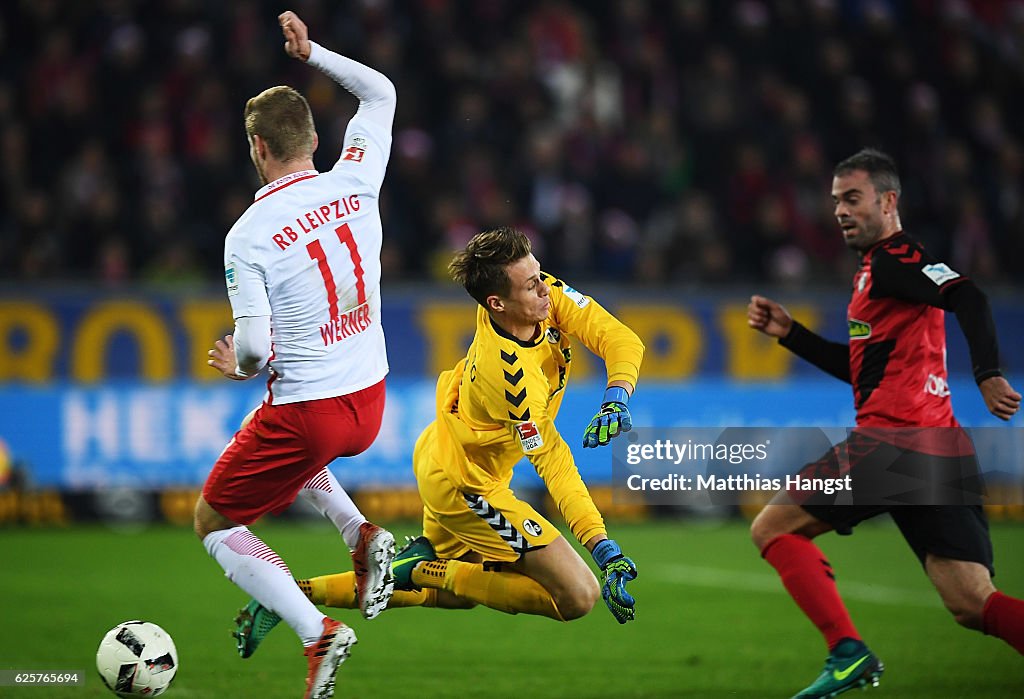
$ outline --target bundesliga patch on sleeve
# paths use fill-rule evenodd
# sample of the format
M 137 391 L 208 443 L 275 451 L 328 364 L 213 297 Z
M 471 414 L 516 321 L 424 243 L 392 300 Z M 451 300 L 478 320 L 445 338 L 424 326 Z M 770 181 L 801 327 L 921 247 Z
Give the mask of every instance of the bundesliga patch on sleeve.
M 924 266 L 921 271 L 937 285 L 940 286 L 949 281 L 959 278 L 959 274 L 950 268 L 944 263 L 937 263 Z
M 361 136 L 354 136 L 350 145 L 345 148 L 344 152 L 343 161 L 362 162 L 365 152 L 367 144 L 367 140 Z
M 567 297 L 581 309 L 585 308 L 589 304 L 591 299 L 568 285 L 564 285 L 563 292 Z
M 536 423 L 531 421 L 516 424 L 515 429 L 519 437 L 524 453 L 530 452 L 544 445 L 543 440 Z
M 237 281 L 234 265 L 229 264 L 225 266 L 225 274 L 228 297 L 237 295 L 239 288 Z

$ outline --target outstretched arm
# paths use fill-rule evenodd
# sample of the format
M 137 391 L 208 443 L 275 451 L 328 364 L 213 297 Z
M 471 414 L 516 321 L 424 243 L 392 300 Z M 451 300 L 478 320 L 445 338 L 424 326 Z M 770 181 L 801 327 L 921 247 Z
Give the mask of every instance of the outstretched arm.
M 549 440 L 540 449 L 528 455 L 548 489 L 560 512 L 578 540 L 589 550 L 601 571 L 603 599 L 613 615 L 621 625 L 635 618 L 635 599 L 626 589 L 626 583 L 636 578 L 637 568 L 633 561 L 624 555 L 616 542 L 608 538 L 603 521 L 574 463 L 570 450 L 555 429 L 550 419 L 544 415 L 536 427 Z M 543 410 L 538 405 L 538 414 Z
M 350 92 L 361 101 L 357 114 L 379 123 L 390 131 L 397 101 L 395 87 L 387 77 L 375 70 L 323 47 L 308 39 L 308 27 L 293 11 L 286 11 L 279 16 L 279 21 L 285 40 L 285 51 L 289 56 L 308 63 L 319 69 Z
M 599 410 L 584 431 L 583 448 L 595 448 L 609 443 L 611 439 L 631 429 L 632 421 L 627 405 L 636 385 L 645 348 L 640 338 L 629 328 L 606 310 L 595 300 L 569 287 L 562 281 L 542 273 L 542 280 L 551 287 L 551 320 L 558 329 L 577 338 L 591 351 L 604 360 L 607 374 L 607 385 Z
M 748 326 L 770 336 L 778 338 L 779 344 L 833 376 L 851 384 L 849 362 L 849 345 L 842 343 L 831 342 L 811 331 L 793 319 L 785 308 L 771 299 L 754 295 L 748 305 Z

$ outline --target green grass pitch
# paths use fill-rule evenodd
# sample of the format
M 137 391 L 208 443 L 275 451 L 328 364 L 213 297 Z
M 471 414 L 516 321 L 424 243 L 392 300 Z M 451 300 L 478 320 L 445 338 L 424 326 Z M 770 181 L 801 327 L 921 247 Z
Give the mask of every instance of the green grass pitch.
M 756 555 L 742 523 L 657 522 L 611 525 L 612 533 L 638 564 L 640 576 L 630 588 L 638 599 L 637 621 L 619 627 L 601 603 L 586 618 L 566 624 L 479 608 L 468 611 L 397 608 L 368 623 L 351 610 L 338 610 L 334 616 L 353 625 L 361 641 L 340 671 L 337 696 L 393 699 L 474 696 L 547 698 L 646 697 L 789 697 L 815 677 L 826 655 L 818 634 L 782 590 L 773 570 Z M 186 528 L 159 527 L 128 533 L 97 527 L 62 529 L 9 529 L 0 531 L 4 564 L 0 579 L 0 669 L 85 670 L 86 686 L 41 689 L 0 687 L 0 697 L 111 697 L 96 674 L 93 655 L 102 634 L 119 621 L 136 618 L 154 621 L 173 634 L 180 656 L 180 671 L 167 695 L 170 699 L 300 697 L 303 690 L 304 664 L 296 637 L 282 624 L 249 661 L 237 658 L 229 632 L 234 612 L 246 601 Z M 1024 694 L 1024 659 L 998 640 L 959 628 L 944 609 L 896 528 L 886 522 L 860 526 L 853 537 L 825 536 L 818 540 L 836 569 L 839 584 L 861 633 L 888 666 L 881 686 L 866 697 L 1018 697 Z M 302 576 L 351 568 L 346 550 L 328 524 L 270 524 L 253 528 Z M 1024 525 L 993 525 L 998 585 L 1009 594 L 1024 597 Z M 395 524 L 396 535 L 415 533 L 414 523 Z

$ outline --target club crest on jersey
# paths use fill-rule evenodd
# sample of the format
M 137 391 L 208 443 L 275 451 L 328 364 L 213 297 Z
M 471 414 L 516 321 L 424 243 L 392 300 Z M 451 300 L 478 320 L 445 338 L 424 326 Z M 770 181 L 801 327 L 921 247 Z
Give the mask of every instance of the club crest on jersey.
M 535 422 L 530 421 L 515 424 L 515 429 L 519 437 L 524 453 L 528 453 L 544 445 L 542 437 Z
M 563 290 L 564 295 L 567 297 L 581 309 L 585 308 L 590 302 L 590 298 L 584 295 L 571 287 L 567 285 L 564 285 Z
M 865 322 L 851 318 L 848 319 L 849 329 L 849 336 L 851 340 L 860 340 L 870 338 L 872 330 L 870 324 Z
M 549 327 L 546 331 L 546 338 L 549 343 L 556 344 L 560 341 L 560 332 L 557 328 Z
M 531 519 L 527 519 L 522 522 L 522 527 L 525 532 L 531 536 L 536 537 L 540 536 L 543 530 L 540 524 Z
M 867 283 L 869 276 L 869 272 L 865 271 L 859 276 L 857 284 L 857 289 L 858 293 L 863 293 Z
M 924 266 L 921 271 L 938 286 L 941 286 L 947 282 L 960 277 L 959 273 L 955 272 L 944 263 L 937 263 Z
M 239 291 L 234 265 L 230 264 L 225 266 L 225 276 L 227 287 L 228 297 L 236 295 Z
M 367 143 L 366 139 L 361 136 L 354 136 L 351 144 L 345 148 L 344 155 L 342 159 L 346 161 L 358 162 L 362 162 L 364 156 Z

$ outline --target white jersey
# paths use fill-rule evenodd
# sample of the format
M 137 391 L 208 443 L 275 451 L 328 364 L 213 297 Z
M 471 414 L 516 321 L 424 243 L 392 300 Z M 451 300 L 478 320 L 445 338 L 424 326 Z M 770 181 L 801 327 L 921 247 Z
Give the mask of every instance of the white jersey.
M 234 318 L 270 316 L 271 336 L 267 401 L 278 404 L 346 395 L 378 383 L 388 372 L 382 318 L 380 293 L 382 229 L 377 202 L 389 156 L 395 103 L 393 86 L 382 74 L 313 44 L 309 62 L 325 72 L 360 98 L 360 108 L 348 125 L 340 158 L 330 172 L 303 171 L 292 173 L 264 186 L 227 235 L 225 243 L 225 275 Z

